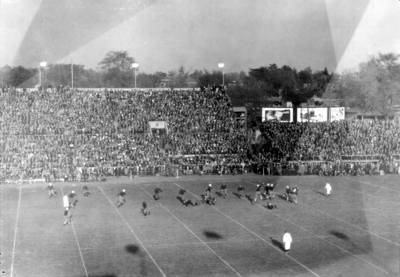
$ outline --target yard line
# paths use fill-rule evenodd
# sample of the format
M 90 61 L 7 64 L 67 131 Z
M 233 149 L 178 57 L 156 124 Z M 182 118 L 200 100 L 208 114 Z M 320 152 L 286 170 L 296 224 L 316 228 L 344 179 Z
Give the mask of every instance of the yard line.
M 148 251 L 144 245 L 138 237 L 125 219 L 109 198 L 99 186 L 98 187 L 102 192 L 106 198 L 107 198 L 111 205 L 115 208 L 117 212 L 130 230 L 140 244 L 146 252 L 157 267 L 161 273 L 164 277 L 166 276 L 159 266 L 158 265 L 154 259 Z
M 342 177 L 349 180 L 356 181 L 362 183 L 364 183 L 372 186 L 379 187 L 381 189 L 383 189 L 395 191 L 399 193 L 400 191 L 398 190 L 393 189 L 389 188 L 376 185 L 372 184 L 368 182 L 362 181 L 355 179 L 350 178 L 348 177 L 344 177 L 344 176 Z
M 74 227 L 73 223 L 71 223 L 72 228 L 76 242 L 77 242 L 78 247 L 81 258 L 85 272 L 87 277 L 89 276 L 87 270 L 81 250 L 80 245 L 78 241 L 76 233 Z M 61 189 L 62 195 L 64 195 L 62 187 L 60 187 Z
M 303 205 L 304 205 L 309 207 L 323 214 L 327 215 L 336 219 L 352 226 L 368 233 L 375 236 L 380 238 L 390 243 L 392 243 L 398 246 L 400 246 L 400 244 L 397 243 L 385 238 L 378 235 L 367 230 L 352 224 L 352 223 L 346 221 L 339 218 L 335 216 L 320 210 L 311 206 L 307 204 L 301 203 L 298 204 Z
M 284 254 L 283 253 L 270 243 L 240 223 L 234 219 L 229 216 L 218 209 L 212 206 L 211 207 L 216 210 L 220 213 L 226 217 L 230 219 L 252 234 L 269 245 L 274 249 L 282 254 Z M 314 272 L 310 269 L 295 259 L 289 255 L 285 253 L 285 257 L 287 257 L 301 266 L 306 269 L 314 275 L 319 277 L 319 275 Z M 201 198 L 199 197 L 188 190 L 187 191 L 195 197 L 199 199 Z M 175 183 L 173 183 L 177 186 L 181 188 L 184 188 L 179 185 Z
M 199 237 L 186 225 L 178 218 L 167 208 L 162 204 L 159 201 L 158 204 L 159 204 L 169 213 L 178 221 L 191 233 L 200 241 L 212 252 L 223 262 L 230 268 L 239 276 L 241 276 L 235 269 L 220 256 L 211 248 Z M 140 188 L 151 197 L 153 196 L 150 194 L 145 190 L 138 184 L 135 184 Z
M 303 230 L 330 244 L 340 249 L 365 262 L 369 264 L 387 274 L 389 274 L 389 273 L 381 268 L 354 254 L 335 244 L 330 242 L 323 237 L 324 236 L 319 236 L 304 228 L 298 225 L 275 213 L 270 210 L 266 210 L 269 212 L 290 223 L 290 224 L 294 225 Z M 266 209 L 259 205 L 255 205 L 260 208 L 261 208 L 265 211 Z M 248 181 L 249 183 L 254 184 L 254 183 Z
M 17 228 L 19 216 L 19 211 L 21 196 L 21 186 L 19 189 L 19 197 L 17 209 L 17 214 L 16 219 L 15 230 L 13 246 L 12 257 L 11 267 L 10 276 L 11 277 L 13 276 L 13 269 L 15 253 L 16 241 L 17 232 Z
M 341 187 L 345 187 L 343 188 L 354 191 L 359 193 L 364 194 L 371 197 L 377 198 L 381 200 L 385 200 L 384 201 L 393 203 L 399 205 L 400 203 L 399 203 L 395 201 L 389 200 L 381 197 L 366 193 L 356 190 L 350 188 L 346 186 L 344 186 L 336 183 L 334 184 Z

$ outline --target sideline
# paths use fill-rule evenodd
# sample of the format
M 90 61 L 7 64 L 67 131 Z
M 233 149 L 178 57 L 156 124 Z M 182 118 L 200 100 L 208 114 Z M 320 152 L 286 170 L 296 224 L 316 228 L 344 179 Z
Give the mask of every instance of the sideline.
M 13 276 L 13 269 L 15 253 L 16 242 L 17 230 L 19 216 L 19 212 L 21 196 L 21 188 L 19 188 L 19 197 L 17 209 L 17 214 L 16 219 L 15 230 L 13 246 L 12 255 L 11 269 L 10 276 L 11 277 Z
M 74 236 L 78 246 L 79 251 L 83 265 L 85 272 L 87 277 L 89 277 L 86 266 L 84 260 L 81 250 L 80 245 L 78 241 L 76 233 L 74 227 L 73 223 L 71 221 L 71 225 L 73 230 Z M 62 192 L 62 196 L 64 195 L 62 187 L 60 187 Z

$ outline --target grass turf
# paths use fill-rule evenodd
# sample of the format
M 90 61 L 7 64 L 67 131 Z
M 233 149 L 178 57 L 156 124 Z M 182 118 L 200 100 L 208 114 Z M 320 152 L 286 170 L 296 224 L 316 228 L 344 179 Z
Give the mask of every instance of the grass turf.
M 398 276 L 400 255 L 399 237 L 400 231 L 400 188 L 397 175 L 354 177 L 339 177 L 323 178 L 315 176 L 294 177 L 262 176 L 248 174 L 239 176 L 185 176 L 178 178 L 121 178 L 109 179 L 103 183 L 87 183 L 92 194 L 89 198 L 83 196 L 80 183 L 54 183 L 59 198 L 49 199 L 45 189 L 47 184 L 17 185 L 1 185 L 1 260 L 0 269 L 3 276 L 89 276 L 372 276 Z M 234 195 L 239 184 L 246 188 L 246 193 L 254 197 L 256 183 L 267 182 L 278 182 L 275 192 L 279 195 L 272 201 L 279 209 L 269 210 L 265 208 L 266 200 L 254 205 L 246 198 L 240 199 Z M 176 197 L 181 186 L 188 191 L 186 199 L 198 200 L 209 183 L 213 184 L 215 193 L 224 182 L 228 187 L 227 199 L 217 197 L 216 205 L 184 206 Z M 72 225 L 64 226 L 62 194 L 75 190 L 78 194 L 76 207 L 72 209 Z M 286 185 L 296 185 L 300 188 L 298 205 L 286 202 L 280 195 L 284 192 Z M 292 248 L 288 254 L 283 253 L 282 237 L 284 230 L 288 230 L 293 238 Z M 124 187 L 127 191 L 126 203 L 117 210 L 115 197 Z M 158 203 L 151 198 L 157 185 L 164 191 L 162 199 Z M 151 214 L 146 219 L 140 212 L 143 199 L 147 201 Z M 327 180 L 334 190 L 328 199 L 325 195 L 324 186 Z

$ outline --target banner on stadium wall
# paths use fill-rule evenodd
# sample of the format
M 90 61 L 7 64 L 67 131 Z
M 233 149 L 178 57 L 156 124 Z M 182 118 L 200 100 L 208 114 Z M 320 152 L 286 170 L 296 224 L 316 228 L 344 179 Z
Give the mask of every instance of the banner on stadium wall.
M 274 108 L 270 107 L 272 108 L 262 108 L 262 122 L 266 121 L 285 122 L 293 122 L 293 108 Z
M 298 108 L 297 111 L 297 121 L 300 122 L 327 122 L 328 120 L 328 108 Z
M 330 122 L 336 121 L 345 120 L 345 108 L 343 107 L 331 107 L 330 110 Z
M 167 122 L 163 121 L 149 121 L 149 125 L 151 129 L 167 129 L 167 124 L 168 126 Z
M 168 126 L 167 122 L 163 121 L 149 121 L 150 132 L 153 129 L 165 129 L 168 135 Z

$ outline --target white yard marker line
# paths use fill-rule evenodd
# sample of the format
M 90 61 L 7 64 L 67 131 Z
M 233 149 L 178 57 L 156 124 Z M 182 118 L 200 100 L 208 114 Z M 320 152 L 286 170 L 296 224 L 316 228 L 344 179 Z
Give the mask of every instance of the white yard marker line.
M 298 225 L 275 213 L 269 210 L 266 211 L 269 212 L 288 222 L 293 225 L 294 225 L 303 230 L 326 242 L 340 249 L 345 252 L 350 254 L 355 257 L 369 264 L 387 274 L 389 274 L 388 272 L 377 266 L 358 256 L 333 243 L 332 243 L 324 238 L 323 236 L 319 236 L 316 234 Z M 259 205 L 255 205 L 264 210 L 266 209 Z M 254 183 L 249 182 L 249 183 L 254 184 Z
M 348 177 L 344 177 L 343 175 L 343 178 L 354 181 L 367 184 L 373 186 L 377 187 L 381 189 L 391 190 L 396 192 L 400 193 L 400 191 L 398 190 L 393 189 L 389 188 L 376 185 L 373 184 L 368 182 L 362 181 L 355 179 L 350 178 Z
M 10 277 L 14 276 L 13 275 L 13 269 L 14 263 L 15 251 L 16 243 L 17 229 L 19 216 L 19 212 L 21 196 L 21 187 L 19 190 L 19 197 L 17 209 L 17 214 L 16 219 L 15 230 L 13 246 L 12 255 L 11 269 L 10 273 Z
M 241 276 L 235 269 L 220 256 L 207 244 L 199 237 L 186 225 L 178 218 L 167 208 L 159 202 L 157 203 L 161 206 L 169 213 L 179 222 L 191 233 L 201 242 L 212 252 L 223 262 L 239 276 Z M 138 184 L 135 184 L 140 188 L 152 198 L 152 195 L 150 194 L 145 190 Z
M 87 270 L 84 260 L 80 246 L 79 242 L 78 241 L 76 233 L 72 222 L 71 223 L 71 224 L 74 235 L 76 241 L 78 246 L 78 248 L 82 262 L 85 272 L 87 277 L 89 276 Z M 64 195 L 62 187 L 60 187 L 61 189 L 62 195 Z
M 81 250 L 77 237 L 74 227 L 73 223 L 71 223 L 72 229 L 77 243 L 81 258 L 85 271 L 87 277 L 89 276 L 87 270 Z
M 368 233 L 386 241 L 390 243 L 392 243 L 398 246 L 400 246 L 400 244 L 397 243 L 385 238 L 378 235 L 367 230 L 352 224 L 353 223 L 348 222 L 337 217 L 328 213 L 322 211 L 309 205 L 303 203 L 299 203 L 300 205 L 304 205 L 313 209 L 321 213 L 334 218 L 345 223 L 350 225 L 356 228 Z
M 258 235 L 234 219 L 229 216 L 218 209 L 212 206 L 211 207 L 226 217 L 230 219 L 252 234 L 269 245 L 274 249 L 279 252 L 283 254 L 280 250 L 279 250 L 273 245 L 267 241 L 263 238 Z M 289 255 L 285 253 L 285 257 L 287 257 L 299 265 L 306 269 L 314 275 L 319 277 L 319 275 L 314 272 L 310 269 L 295 259 Z M 199 199 L 201 199 L 199 197 L 188 190 L 187 191 L 195 197 Z M 179 185 L 175 183 L 173 183 L 177 186 L 181 188 L 184 188 Z
M 109 198 L 99 186 L 98 187 L 102 192 L 106 198 L 107 198 L 110 203 L 115 209 L 127 226 L 130 230 L 131 232 L 143 248 L 149 256 L 153 262 L 157 267 L 158 269 L 164 277 L 166 276 L 154 259 L 148 251 L 144 245 L 138 237 L 125 219 Z
M 335 185 L 342 187 L 346 189 L 354 191 L 358 193 L 364 194 L 371 197 L 377 198 L 381 200 L 385 200 L 384 201 L 393 203 L 399 205 L 400 203 L 395 201 L 390 200 L 380 197 L 370 194 L 366 193 L 356 190 L 353 189 L 346 186 L 342 185 L 336 183 Z M 350 180 L 352 180 L 351 178 Z

